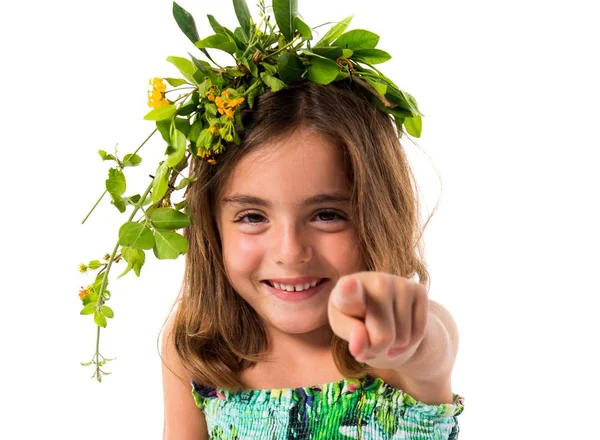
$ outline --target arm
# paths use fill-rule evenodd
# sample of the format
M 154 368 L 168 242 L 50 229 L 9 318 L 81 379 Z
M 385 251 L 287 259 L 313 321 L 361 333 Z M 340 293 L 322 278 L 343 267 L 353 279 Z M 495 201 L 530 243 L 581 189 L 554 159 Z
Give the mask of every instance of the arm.
M 163 440 L 209 440 L 205 419 L 203 413 L 195 404 L 191 391 L 190 378 L 178 357 L 171 339 L 173 320 L 172 316 L 166 325 L 162 338 L 162 375 L 164 406 L 164 421 Z

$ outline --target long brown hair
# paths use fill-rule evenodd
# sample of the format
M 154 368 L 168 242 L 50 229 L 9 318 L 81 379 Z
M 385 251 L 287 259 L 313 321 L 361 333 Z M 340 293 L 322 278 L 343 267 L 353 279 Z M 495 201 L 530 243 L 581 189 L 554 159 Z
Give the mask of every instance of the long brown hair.
M 279 137 L 289 135 L 301 126 L 318 131 L 342 148 L 349 186 L 352 190 L 352 218 L 359 238 L 361 251 L 367 270 L 380 271 L 411 278 L 416 274 L 420 283 L 428 285 L 429 277 L 423 258 L 422 231 L 419 227 L 419 205 L 414 177 L 399 139 L 403 133 L 398 133 L 392 119 L 369 102 L 369 96 L 349 80 L 324 86 L 304 81 L 274 93 L 268 92 L 260 96 L 253 109 L 247 109 L 243 115 L 244 134 L 240 145 L 231 145 L 218 157 L 216 166 L 199 159 L 192 160 L 189 173 L 198 179 L 187 189 L 186 198 L 193 223 L 183 231 L 189 243 L 184 279 L 171 334 L 176 353 L 193 379 L 200 384 L 232 390 L 245 389 L 239 373 L 266 358 L 268 347 L 266 332 L 257 314 L 231 287 L 224 267 L 221 243 L 215 219 L 216 207 L 225 182 L 238 161 L 251 151 Z M 357 377 L 370 371 L 369 367 L 357 362 L 348 351 L 348 343 L 334 335 L 331 344 L 335 364 L 345 377 Z

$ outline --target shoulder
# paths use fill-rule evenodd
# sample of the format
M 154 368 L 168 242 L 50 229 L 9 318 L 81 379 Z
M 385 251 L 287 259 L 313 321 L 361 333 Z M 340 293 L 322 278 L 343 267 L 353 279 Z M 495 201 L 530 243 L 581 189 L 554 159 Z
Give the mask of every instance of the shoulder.
M 164 429 L 163 440 L 205 440 L 209 439 L 204 414 L 197 406 L 192 393 L 191 379 L 188 373 L 176 352 L 172 337 L 175 313 L 172 313 L 165 325 L 161 340 L 162 375 L 164 412 Z

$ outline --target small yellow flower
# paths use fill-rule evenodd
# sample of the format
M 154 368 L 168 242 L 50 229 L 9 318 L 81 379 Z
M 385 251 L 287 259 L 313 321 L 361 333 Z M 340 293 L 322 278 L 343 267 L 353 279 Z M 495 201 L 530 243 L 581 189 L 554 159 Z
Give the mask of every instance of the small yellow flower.
M 106 253 L 103 258 L 106 262 L 107 261 L 110 259 L 110 255 L 107 253 Z
M 226 108 L 228 109 L 225 109 L 225 114 L 228 119 L 233 119 L 234 117 L 234 110 L 230 108 Z
M 227 90 L 226 90 L 222 92 L 222 95 L 228 97 L 231 95 L 231 92 Z
M 149 81 L 149 83 L 152 87 L 152 89 L 148 91 L 148 105 L 153 108 L 156 108 L 167 105 L 170 105 L 170 102 L 165 98 L 166 86 L 162 78 L 154 78 Z
M 79 298 L 82 299 L 90 293 L 90 292 L 87 288 L 83 288 L 83 286 L 79 293 Z
M 208 132 L 214 135 L 218 134 L 219 130 L 219 127 L 216 125 L 212 125 L 206 130 L 210 131 Z
M 206 96 L 209 101 L 213 101 L 215 100 L 215 96 L 214 93 L 210 92 L 206 95 Z
M 83 273 L 87 272 L 88 268 L 85 264 L 83 264 L 83 263 L 79 265 L 79 270 L 82 274 Z

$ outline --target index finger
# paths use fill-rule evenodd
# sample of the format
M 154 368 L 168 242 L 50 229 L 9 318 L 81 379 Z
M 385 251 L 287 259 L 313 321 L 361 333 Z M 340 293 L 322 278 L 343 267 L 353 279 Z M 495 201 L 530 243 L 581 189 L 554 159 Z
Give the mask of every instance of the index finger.
M 341 277 L 331 294 L 329 301 L 332 307 L 346 315 L 358 318 L 365 318 L 367 309 L 366 302 L 365 291 L 360 280 L 352 276 Z

